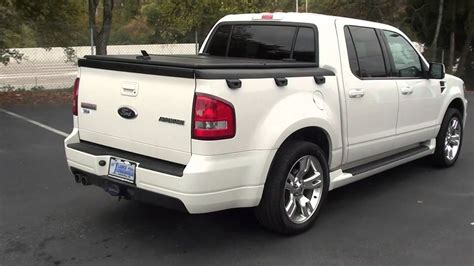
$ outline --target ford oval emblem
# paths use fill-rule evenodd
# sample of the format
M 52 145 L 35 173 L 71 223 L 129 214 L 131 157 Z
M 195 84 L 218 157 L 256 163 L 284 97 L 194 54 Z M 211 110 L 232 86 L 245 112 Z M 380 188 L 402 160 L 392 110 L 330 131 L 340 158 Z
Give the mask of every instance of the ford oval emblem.
M 118 109 L 118 114 L 123 118 L 128 119 L 132 119 L 136 118 L 138 114 L 137 113 L 136 111 L 128 107 L 122 107 Z

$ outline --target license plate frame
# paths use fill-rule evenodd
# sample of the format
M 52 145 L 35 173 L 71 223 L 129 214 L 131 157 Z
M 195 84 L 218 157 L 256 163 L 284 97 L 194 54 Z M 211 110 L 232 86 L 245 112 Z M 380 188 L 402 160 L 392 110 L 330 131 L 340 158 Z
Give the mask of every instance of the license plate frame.
M 128 161 L 130 160 L 114 157 L 110 157 L 109 164 L 108 172 L 108 176 L 118 180 L 133 184 L 135 184 L 136 176 L 136 169 L 138 164 L 136 162 Z

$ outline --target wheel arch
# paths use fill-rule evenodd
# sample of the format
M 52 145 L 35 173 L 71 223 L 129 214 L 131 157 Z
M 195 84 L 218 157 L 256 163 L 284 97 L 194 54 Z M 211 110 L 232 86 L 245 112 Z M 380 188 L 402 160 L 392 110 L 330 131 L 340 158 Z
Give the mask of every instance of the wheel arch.
M 446 111 L 451 108 L 456 109 L 461 113 L 461 119 L 464 120 L 465 110 L 464 102 L 461 98 L 457 97 L 453 99 L 452 99 L 447 108 Z
M 315 144 L 319 146 L 323 151 L 329 166 L 332 158 L 331 154 L 332 146 L 331 139 L 329 133 L 324 129 L 320 127 L 314 126 L 308 126 L 299 129 L 287 136 L 281 144 L 279 148 L 280 148 L 284 145 L 290 141 L 301 140 L 310 142 Z

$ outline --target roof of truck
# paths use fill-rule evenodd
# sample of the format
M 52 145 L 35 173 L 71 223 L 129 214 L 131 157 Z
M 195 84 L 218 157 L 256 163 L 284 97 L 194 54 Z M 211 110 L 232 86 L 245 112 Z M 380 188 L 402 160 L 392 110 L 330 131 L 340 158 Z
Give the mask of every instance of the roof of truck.
M 343 20 L 349 24 L 366 24 L 371 27 L 385 28 L 398 31 L 399 30 L 390 25 L 370 21 L 338 16 L 327 15 L 315 13 L 307 13 L 285 12 L 277 12 L 271 13 L 266 12 L 262 13 L 257 13 L 235 14 L 227 15 L 218 22 L 231 21 L 270 21 L 293 22 L 302 22 L 320 24 L 333 24 L 337 20 Z M 265 19 L 261 16 L 270 14 L 274 17 L 271 19 Z

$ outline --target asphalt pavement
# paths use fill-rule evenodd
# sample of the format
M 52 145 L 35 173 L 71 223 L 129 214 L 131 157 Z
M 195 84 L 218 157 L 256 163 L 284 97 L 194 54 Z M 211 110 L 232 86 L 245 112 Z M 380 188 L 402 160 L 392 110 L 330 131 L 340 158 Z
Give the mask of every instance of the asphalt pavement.
M 327 203 L 314 227 L 302 235 L 283 237 L 264 230 L 257 223 L 251 209 L 239 209 L 199 215 L 191 215 L 132 201 L 118 201 L 97 187 L 76 185 L 67 167 L 63 147 L 63 137 L 0 111 L 0 265 L 238 265 L 474 265 L 474 172 L 472 168 L 474 161 L 474 110 L 470 108 L 461 154 L 456 166 L 448 169 L 434 168 L 425 158 L 332 191 L 329 195 Z M 70 106 L 15 106 L 6 109 L 68 133 L 72 128 Z M 467 98 L 473 103 L 474 97 L 472 92 Z

